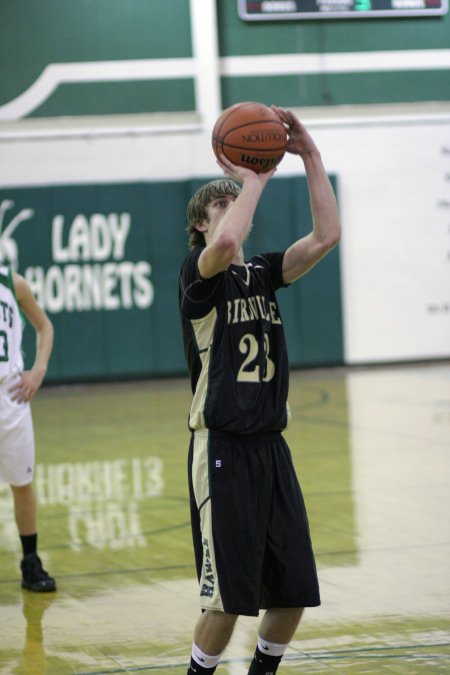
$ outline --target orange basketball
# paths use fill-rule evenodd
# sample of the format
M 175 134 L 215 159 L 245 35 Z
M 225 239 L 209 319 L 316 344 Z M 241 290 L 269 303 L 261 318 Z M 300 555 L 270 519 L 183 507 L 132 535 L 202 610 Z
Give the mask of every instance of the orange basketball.
M 282 159 L 285 153 L 287 145 L 287 132 L 281 119 L 269 106 L 256 102 L 240 102 L 226 109 L 217 120 L 214 126 L 212 134 L 212 146 L 217 159 L 222 154 L 234 164 L 249 168 L 258 173 L 264 173 L 276 167 Z

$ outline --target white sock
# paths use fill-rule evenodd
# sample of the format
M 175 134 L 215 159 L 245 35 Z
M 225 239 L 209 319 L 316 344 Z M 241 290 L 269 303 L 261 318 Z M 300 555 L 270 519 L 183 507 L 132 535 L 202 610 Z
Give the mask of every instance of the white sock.
M 211 668 L 216 667 L 220 659 L 221 654 L 214 656 L 208 655 L 202 652 L 198 646 L 194 642 L 192 645 L 192 658 L 196 663 L 204 668 Z
M 270 656 L 277 657 L 283 656 L 288 644 L 284 644 L 274 643 L 268 641 L 258 636 L 258 649 L 262 654 L 266 654 Z

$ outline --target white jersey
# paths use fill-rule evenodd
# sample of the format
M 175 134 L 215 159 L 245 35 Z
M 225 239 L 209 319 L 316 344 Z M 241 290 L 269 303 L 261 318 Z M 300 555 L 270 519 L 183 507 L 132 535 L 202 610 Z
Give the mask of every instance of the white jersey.
M 0 383 L 8 379 L 16 373 L 21 372 L 24 366 L 23 358 L 21 349 L 22 337 L 22 319 L 21 314 L 15 293 L 11 269 L 6 266 L 0 265 Z
M 28 402 L 18 403 L 11 399 L 10 388 L 20 377 L 24 364 L 21 350 L 22 332 L 22 317 L 15 293 L 11 269 L 6 266 L 0 265 L 0 480 L 16 486 L 23 486 L 31 483 L 33 479 L 35 462 L 34 437 L 30 404 Z

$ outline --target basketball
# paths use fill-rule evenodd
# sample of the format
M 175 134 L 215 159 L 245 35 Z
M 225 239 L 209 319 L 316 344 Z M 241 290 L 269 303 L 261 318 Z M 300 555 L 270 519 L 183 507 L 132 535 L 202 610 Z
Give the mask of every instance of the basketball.
M 219 159 L 222 153 L 233 164 L 249 168 L 258 173 L 264 173 L 271 170 L 279 164 L 285 153 L 287 145 L 287 132 L 281 119 L 269 106 L 256 102 L 240 102 L 226 109 L 217 120 L 212 131 L 212 145 L 215 156 Z

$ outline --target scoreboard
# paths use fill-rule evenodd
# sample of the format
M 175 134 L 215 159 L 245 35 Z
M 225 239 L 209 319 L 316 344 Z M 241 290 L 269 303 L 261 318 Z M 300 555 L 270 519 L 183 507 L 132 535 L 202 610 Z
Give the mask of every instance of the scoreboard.
M 238 11 L 240 18 L 246 21 L 322 19 L 395 17 L 410 16 L 433 16 L 446 14 L 448 10 L 448 0 L 238 0 Z

